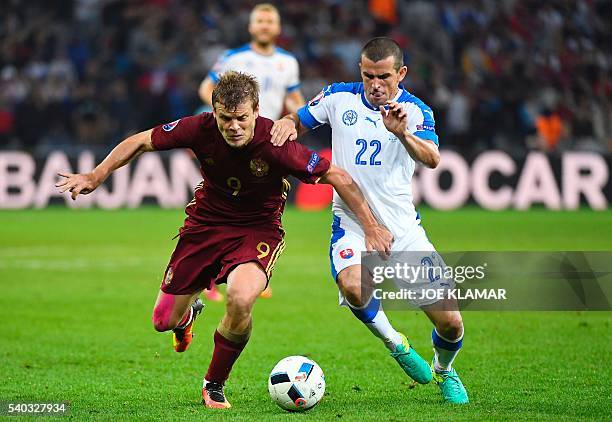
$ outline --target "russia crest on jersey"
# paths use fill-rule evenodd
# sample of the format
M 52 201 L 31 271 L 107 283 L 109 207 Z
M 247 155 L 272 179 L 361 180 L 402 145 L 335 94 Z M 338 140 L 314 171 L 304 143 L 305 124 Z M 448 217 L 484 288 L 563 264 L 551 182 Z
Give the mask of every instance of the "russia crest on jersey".
M 162 128 L 164 131 L 168 132 L 174 129 L 180 121 L 180 119 L 178 119 L 174 121 L 163 125 Z
M 354 253 L 352 249 L 348 248 L 348 249 L 341 250 L 339 254 L 342 259 L 348 259 L 354 256 Z

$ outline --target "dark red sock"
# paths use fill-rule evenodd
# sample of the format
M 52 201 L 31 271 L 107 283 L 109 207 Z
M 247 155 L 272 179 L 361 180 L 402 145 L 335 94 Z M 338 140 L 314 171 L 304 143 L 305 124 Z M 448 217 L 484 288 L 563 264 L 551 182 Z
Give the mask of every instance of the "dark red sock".
M 241 344 L 233 342 L 225 338 L 216 329 L 214 336 L 214 341 L 215 345 L 211 361 L 205 379 L 210 382 L 214 382 L 223 384 L 227 379 L 229 375 L 233 365 L 238 358 L 247 343 L 247 342 Z
M 191 322 L 192 314 L 192 309 L 191 307 L 187 309 L 187 310 L 177 325 L 176 328 L 185 328 L 186 325 Z

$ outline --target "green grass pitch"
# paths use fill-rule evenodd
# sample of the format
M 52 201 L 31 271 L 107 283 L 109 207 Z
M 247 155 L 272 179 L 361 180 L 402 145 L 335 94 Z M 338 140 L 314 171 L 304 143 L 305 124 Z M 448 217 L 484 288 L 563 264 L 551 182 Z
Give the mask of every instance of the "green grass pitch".
M 253 337 L 235 367 L 226 392 L 234 407 L 225 413 L 208 411 L 200 404 L 201 379 L 210 360 L 213 332 L 223 312 L 223 304 L 210 303 L 195 327 L 196 336 L 190 350 L 181 356 L 172 351 L 170 333 L 155 333 L 149 320 L 163 271 L 176 241 L 171 240 L 183 218 L 182 211 L 151 208 L 114 211 L 54 209 L 0 212 L 0 401 L 70 401 L 73 419 L 152 419 L 199 420 L 213 417 L 243 420 L 305 419 L 352 420 L 532 419 L 537 418 L 575 420 L 579 418 L 612 419 L 611 380 L 612 313 L 564 312 L 465 312 L 466 334 L 463 348 L 455 364 L 470 393 L 471 404 L 459 408 L 442 404 L 436 385 L 413 387 L 382 346 L 346 309 L 338 308 L 336 288 L 329 275 L 328 251 L 330 212 L 304 213 L 289 208 L 284 218 L 288 247 L 278 262 L 272 282 L 275 297 L 255 304 Z M 438 250 L 612 250 L 612 212 L 551 212 L 540 210 L 493 213 L 470 208 L 451 212 L 422 209 L 423 224 Z M 317 361 L 326 373 L 327 393 L 318 407 L 304 414 L 287 414 L 270 402 L 267 391 L 267 375 L 279 358 L 302 353 Z M 431 358 L 430 326 L 424 315 L 414 311 L 391 313 L 390 320 L 408 336 L 421 355 Z

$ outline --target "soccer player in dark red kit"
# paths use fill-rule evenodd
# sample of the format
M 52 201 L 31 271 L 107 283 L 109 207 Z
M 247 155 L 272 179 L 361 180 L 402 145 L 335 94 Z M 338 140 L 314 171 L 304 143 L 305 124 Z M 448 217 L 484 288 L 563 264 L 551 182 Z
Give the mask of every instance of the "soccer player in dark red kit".
M 195 190 L 195 197 L 186 207 L 187 216 L 176 247 L 165 272 L 153 313 L 153 324 L 157 331 L 173 331 L 174 348 L 178 352 L 185 352 L 192 339 L 193 322 L 203 307 L 198 294 L 212 283 L 228 283 L 226 311 L 214 335 L 214 351 L 204 382 L 202 393 L 204 404 L 210 408 L 230 408 L 223 389 L 233 365 L 246 345 L 251 333 L 251 313 L 255 300 L 268 284 L 274 265 L 284 246 L 281 218 L 285 202 L 288 184 L 285 176 L 292 175 L 307 183 L 330 183 L 354 213 L 363 227 L 368 249 L 386 253 L 391 249 L 392 235 L 375 220 L 363 195 L 348 173 L 296 142 L 289 142 L 280 147 L 273 146 L 269 140 L 273 121 L 258 116 L 258 86 L 254 77 L 238 72 L 226 72 L 220 79 L 213 92 L 213 112 L 184 118 L 134 135 L 121 142 L 90 174 L 59 174 L 63 179 L 56 185 L 61 192 L 70 191 L 74 200 L 78 195 L 92 192 L 115 170 L 126 164 L 144 152 L 177 148 L 191 148 L 200 162 L 203 180 Z

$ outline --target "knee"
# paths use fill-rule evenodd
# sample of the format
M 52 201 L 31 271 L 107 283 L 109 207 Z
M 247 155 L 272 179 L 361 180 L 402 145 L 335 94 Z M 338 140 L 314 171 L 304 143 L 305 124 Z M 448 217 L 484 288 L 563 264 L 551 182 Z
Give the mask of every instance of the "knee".
M 450 312 L 448 316 L 441 321 L 436 325 L 436 329 L 438 333 L 443 337 L 450 340 L 454 340 L 460 338 L 463 334 L 463 324 L 460 312 Z
M 153 324 L 156 331 L 161 332 L 168 331 L 174 328 L 179 321 L 173 321 L 172 315 L 159 307 L 156 307 L 153 312 L 152 320 Z
M 364 293 L 366 293 L 362 287 L 360 277 L 355 277 L 351 275 L 346 275 L 338 278 L 338 282 L 342 293 L 345 298 L 349 303 L 351 305 L 358 308 L 365 306 L 369 297 Z
M 228 288 L 227 295 L 227 301 L 226 306 L 228 313 L 237 316 L 245 316 L 249 315 L 252 309 L 253 303 L 255 299 L 252 295 L 246 292 L 242 292 L 232 291 Z
M 166 320 L 153 317 L 153 325 L 155 330 L 159 332 L 163 332 L 171 330 L 170 325 Z

